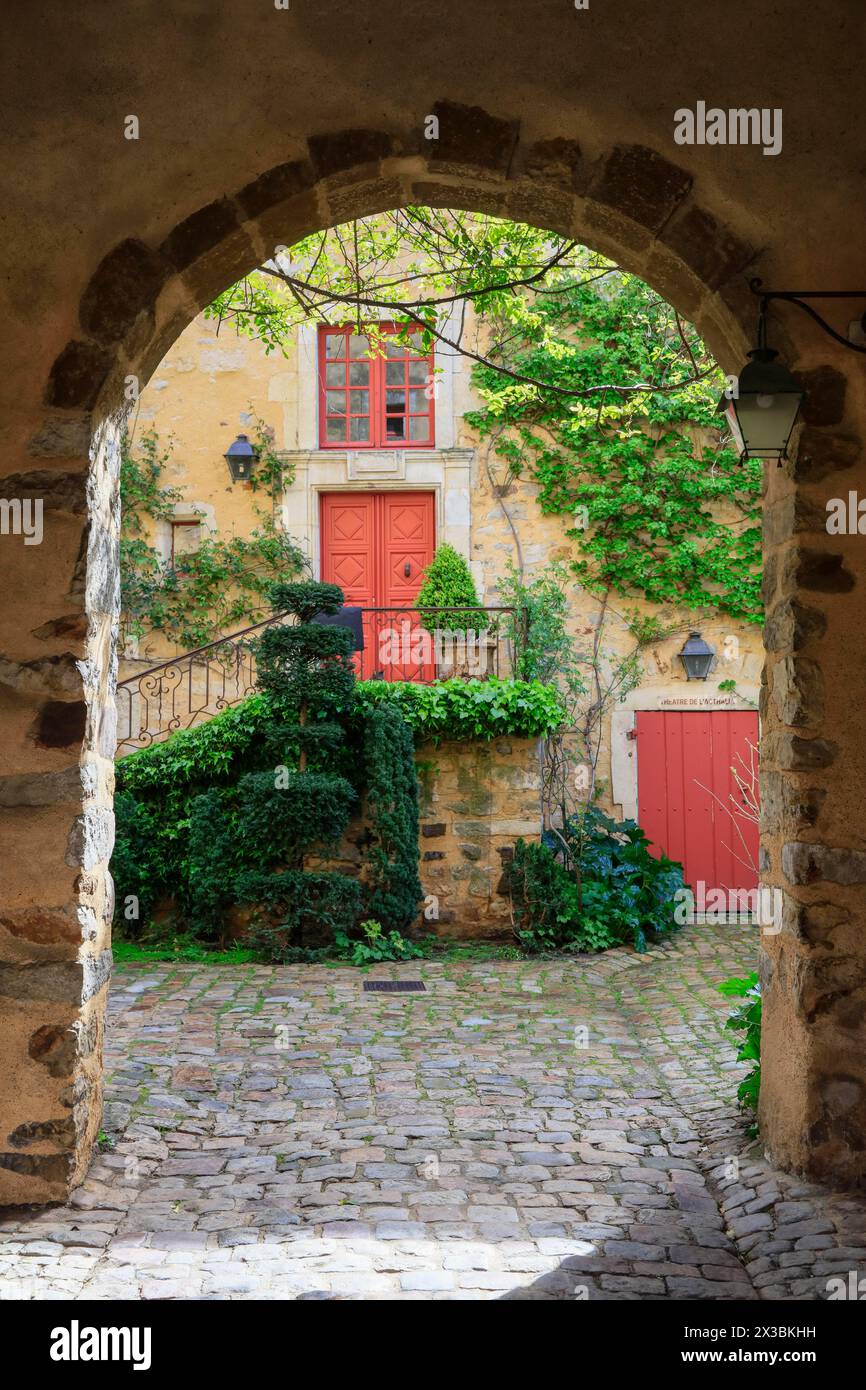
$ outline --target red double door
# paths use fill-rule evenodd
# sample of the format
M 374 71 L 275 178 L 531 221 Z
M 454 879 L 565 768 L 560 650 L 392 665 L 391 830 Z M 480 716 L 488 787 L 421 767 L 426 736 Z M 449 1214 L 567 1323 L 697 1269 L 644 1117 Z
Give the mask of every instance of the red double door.
M 364 615 L 365 644 L 359 673 L 364 679 L 380 674 L 390 680 L 431 680 L 434 674 L 427 649 L 430 639 L 420 628 L 411 609 L 435 549 L 435 513 L 433 492 L 373 492 L 365 493 L 324 493 L 321 498 L 321 580 L 339 585 L 348 603 L 372 610 Z
M 658 853 L 659 849 L 684 866 L 685 882 L 698 893 L 699 882 L 705 889 L 750 890 L 758 886 L 758 827 L 747 815 L 747 806 L 740 783 L 750 784 L 757 768 L 758 714 L 746 711 L 639 711 L 636 717 L 638 761 L 638 821 Z

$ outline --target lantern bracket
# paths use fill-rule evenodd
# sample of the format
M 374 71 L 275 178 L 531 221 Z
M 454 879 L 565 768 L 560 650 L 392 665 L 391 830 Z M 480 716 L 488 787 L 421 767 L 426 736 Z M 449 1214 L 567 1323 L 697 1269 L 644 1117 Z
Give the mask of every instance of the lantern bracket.
M 750 289 L 760 300 L 758 327 L 759 331 L 759 348 L 766 349 L 766 318 L 769 304 L 775 300 L 794 304 L 810 316 L 826 333 L 844 348 L 866 355 L 866 346 L 854 343 L 837 332 L 806 300 L 815 299 L 858 299 L 866 302 L 866 291 L 783 291 L 764 289 L 762 279 L 755 277 L 749 281 Z M 866 310 L 860 320 L 864 334 L 866 334 Z

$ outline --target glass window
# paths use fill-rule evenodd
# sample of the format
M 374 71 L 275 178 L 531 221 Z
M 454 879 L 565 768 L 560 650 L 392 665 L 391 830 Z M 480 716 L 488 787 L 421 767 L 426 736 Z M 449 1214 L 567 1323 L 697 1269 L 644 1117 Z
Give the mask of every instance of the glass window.
M 350 444 L 358 446 L 398 447 L 405 444 L 432 444 L 434 433 L 434 404 L 425 389 L 433 378 L 433 353 L 423 354 L 421 330 L 413 332 L 411 344 L 398 341 L 395 325 L 379 324 L 376 331 L 383 336 L 380 348 L 370 357 L 370 337 L 350 326 L 342 328 L 323 327 L 320 331 L 320 443 L 324 447 Z

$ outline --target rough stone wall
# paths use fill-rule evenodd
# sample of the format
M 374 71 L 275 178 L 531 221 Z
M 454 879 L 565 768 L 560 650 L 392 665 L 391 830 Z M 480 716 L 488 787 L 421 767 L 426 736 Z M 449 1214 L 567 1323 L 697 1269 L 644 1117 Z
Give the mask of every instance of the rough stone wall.
M 0 123 L 11 149 L 3 295 L 0 470 L 5 498 L 42 496 L 50 523 L 46 544 L 28 548 L 9 535 L 0 542 L 2 781 L 0 941 L 4 1056 L 0 1202 L 50 1201 L 83 1170 L 99 1113 L 93 1086 L 87 1122 L 19 1147 L 20 1126 L 68 1119 L 60 1094 L 99 1067 L 98 1037 L 79 1029 L 62 1078 L 28 1051 L 40 1026 L 59 1027 L 96 1018 L 105 998 L 99 937 L 109 826 L 82 868 L 72 826 L 94 824 L 105 795 L 96 734 L 111 700 L 99 588 L 81 595 L 104 554 L 111 588 L 111 531 L 101 516 L 110 487 L 101 463 L 93 464 L 92 531 L 87 532 L 86 484 L 93 436 L 121 408 L 127 376 L 145 384 L 170 345 L 211 298 L 274 247 L 351 217 L 418 202 L 496 212 L 574 235 L 645 279 L 696 324 L 725 372 L 739 371 L 755 334 L 750 275 L 776 287 L 852 288 L 862 284 L 866 175 L 863 166 L 857 8 L 847 7 L 833 24 L 816 23 L 812 0 L 792 0 L 785 12 L 789 32 L 809 35 L 778 61 L 778 13 L 768 6 L 750 11 L 748 39 L 731 65 L 731 32 L 710 0 L 664 7 L 624 0 L 615 17 L 546 0 L 501 0 L 493 25 L 485 8 L 449 0 L 436 26 L 421 0 L 338 7 L 182 6 L 167 24 L 163 8 L 147 0 L 137 29 L 122 6 L 22 10 L 10 39 L 14 59 L 0 93 Z M 827 498 L 865 487 L 863 364 L 794 309 L 774 314 L 772 341 L 813 392 L 794 465 L 769 473 L 766 771 L 779 777 L 767 791 L 766 874 L 789 898 L 783 933 L 767 941 L 763 1130 L 771 1155 L 786 1166 L 839 1181 L 866 1182 L 866 885 L 863 805 L 866 765 L 859 692 L 866 663 L 863 537 L 829 537 L 817 522 Z M 673 141 L 674 108 L 708 98 L 722 105 L 784 105 L 785 152 L 766 159 L 756 147 L 679 146 Z M 140 140 L 123 138 L 126 112 L 140 116 Z M 238 80 L 238 53 L 255 63 L 255 81 Z M 426 115 L 439 116 L 439 141 L 424 140 Z M 426 57 L 407 78 L 406 52 Z M 829 310 L 844 333 L 845 308 Z M 93 679 L 77 668 L 92 654 Z
M 447 742 L 420 746 L 416 756 L 421 790 L 421 882 L 428 899 L 426 927 L 444 937 L 499 937 L 510 930 L 509 902 L 502 876 L 517 837 L 537 837 L 541 827 L 541 750 L 537 739 L 503 738 L 488 742 Z
M 419 874 L 425 899 L 415 926 L 424 932 L 458 940 L 505 937 L 511 933 L 510 905 L 503 876 L 517 837 L 537 837 L 541 828 L 541 745 L 539 740 L 507 737 L 489 741 L 446 741 L 419 745 L 415 755 L 420 791 Z M 363 811 L 352 819 L 336 857 L 326 862 L 311 856 L 307 866 L 312 869 L 325 867 L 353 875 L 362 871 L 368 829 Z

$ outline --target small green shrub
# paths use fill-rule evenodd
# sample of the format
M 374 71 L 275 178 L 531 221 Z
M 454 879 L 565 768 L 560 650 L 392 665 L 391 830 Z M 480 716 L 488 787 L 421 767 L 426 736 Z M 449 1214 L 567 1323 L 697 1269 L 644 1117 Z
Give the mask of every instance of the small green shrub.
M 425 570 L 423 581 L 415 600 L 416 607 L 420 610 L 427 608 L 445 608 L 455 610 L 446 614 L 432 614 L 421 617 L 421 625 L 430 631 L 438 629 L 475 632 L 485 628 L 485 614 L 478 609 L 479 599 L 467 561 L 451 545 L 444 543 L 437 547 L 433 559 Z M 473 605 L 468 610 L 461 607 L 466 604 Z
M 337 945 L 341 952 L 346 955 L 352 964 L 361 966 L 390 961 L 402 961 L 423 957 L 423 950 L 406 940 L 396 931 L 385 933 L 380 922 L 371 919 L 360 923 L 360 929 L 363 934 L 363 940 L 352 940 L 344 933 L 337 933 Z
M 629 943 L 639 952 L 646 949 L 647 933 L 656 936 L 675 930 L 675 893 L 683 887 L 682 867 L 662 855 L 657 858 L 650 854 L 647 837 L 634 821 L 617 822 L 594 808 L 568 823 L 560 837 L 547 832 L 540 843 L 517 842 L 509 876 L 516 935 L 526 949 L 602 950 L 614 945 Z M 567 868 L 556 855 L 565 840 L 571 864 Z
M 743 978 L 732 977 L 718 986 L 720 994 L 745 1001 L 727 1018 L 725 1028 L 743 1035 L 737 1055 L 737 1061 L 751 1061 L 753 1065 L 738 1087 L 737 1094 L 740 1105 L 745 1109 L 757 1112 L 760 1091 L 761 1073 L 760 1049 L 761 1039 L 762 1004 L 761 990 L 757 974 L 753 973 Z M 754 1134 L 758 1131 L 755 1124 L 750 1131 Z

